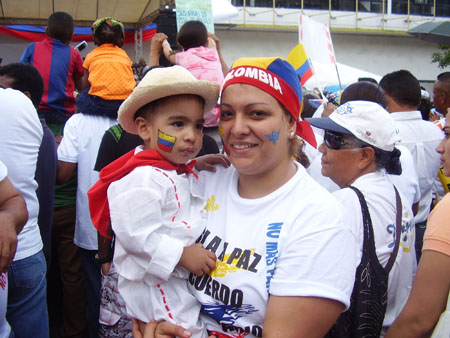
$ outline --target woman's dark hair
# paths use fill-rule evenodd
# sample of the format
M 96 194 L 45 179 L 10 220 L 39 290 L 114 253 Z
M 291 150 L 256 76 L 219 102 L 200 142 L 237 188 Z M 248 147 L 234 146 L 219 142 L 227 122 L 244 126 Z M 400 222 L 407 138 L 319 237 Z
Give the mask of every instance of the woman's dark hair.
M 194 47 L 198 47 L 203 46 L 206 44 L 208 37 L 208 32 L 205 25 L 200 21 L 188 21 L 183 24 L 179 31 L 177 35 L 177 42 L 181 45 L 184 50 L 187 50 Z
M 401 151 L 394 147 L 393 151 L 385 151 L 375 147 L 367 143 L 355 138 L 361 145 L 361 147 L 369 147 L 375 150 L 375 161 L 377 169 L 385 169 L 387 174 L 396 175 L 401 175 L 402 171 L 400 160 Z
M 377 103 L 385 109 L 387 104 L 383 91 L 376 85 L 370 82 L 366 81 L 359 81 L 348 86 L 342 93 L 340 103 L 341 105 L 347 102 L 352 101 L 360 100 L 373 102 Z
M 124 31 L 121 25 L 112 25 L 106 20 L 98 26 L 93 35 L 93 38 L 96 45 L 99 46 L 103 44 L 109 43 L 119 47 L 123 46 L 124 36 Z

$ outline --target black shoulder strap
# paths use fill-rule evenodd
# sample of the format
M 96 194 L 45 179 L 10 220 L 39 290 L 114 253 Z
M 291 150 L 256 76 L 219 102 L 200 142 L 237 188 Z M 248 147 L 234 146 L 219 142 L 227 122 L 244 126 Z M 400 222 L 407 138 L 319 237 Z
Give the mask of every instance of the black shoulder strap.
M 373 227 L 372 222 L 367 204 L 363 194 L 360 190 L 353 186 L 348 186 L 348 188 L 352 189 L 356 194 L 359 200 L 361 207 L 362 216 L 364 229 L 363 230 L 364 237 L 363 246 L 363 255 L 365 250 L 368 254 L 372 253 L 372 254 L 376 255 L 375 239 L 373 231 Z
M 402 214 L 402 203 L 398 192 L 395 186 L 394 187 L 394 188 L 396 196 L 396 226 L 395 245 L 392 253 L 391 254 L 390 258 L 385 268 L 385 270 L 389 273 L 392 268 L 397 256 L 399 248 L 401 234 Z

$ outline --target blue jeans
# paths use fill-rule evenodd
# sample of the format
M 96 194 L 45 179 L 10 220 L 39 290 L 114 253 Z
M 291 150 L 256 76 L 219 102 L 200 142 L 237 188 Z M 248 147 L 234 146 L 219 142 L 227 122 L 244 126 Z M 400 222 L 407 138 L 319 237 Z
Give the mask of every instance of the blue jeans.
M 8 271 L 8 300 L 6 317 L 16 338 L 26 338 L 30 337 L 39 338 L 49 338 L 49 331 L 48 316 L 46 298 L 46 264 L 44 255 L 42 250 L 37 253 L 29 257 L 20 260 L 14 261 Z

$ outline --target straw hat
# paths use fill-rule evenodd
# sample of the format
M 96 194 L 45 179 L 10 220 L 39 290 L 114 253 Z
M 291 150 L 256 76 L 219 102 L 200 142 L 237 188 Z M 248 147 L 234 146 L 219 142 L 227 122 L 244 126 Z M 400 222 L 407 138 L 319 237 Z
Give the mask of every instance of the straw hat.
M 175 66 L 163 68 L 154 68 L 147 73 L 130 95 L 121 105 L 118 112 L 118 121 L 125 130 L 130 133 L 137 134 L 137 130 L 134 123 L 134 115 L 138 109 L 147 104 L 158 99 L 170 96 L 188 94 L 197 95 L 201 97 L 205 100 L 205 113 L 209 112 L 217 103 L 219 93 L 220 85 L 217 83 L 204 80 L 198 80 L 186 69 L 180 66 Z

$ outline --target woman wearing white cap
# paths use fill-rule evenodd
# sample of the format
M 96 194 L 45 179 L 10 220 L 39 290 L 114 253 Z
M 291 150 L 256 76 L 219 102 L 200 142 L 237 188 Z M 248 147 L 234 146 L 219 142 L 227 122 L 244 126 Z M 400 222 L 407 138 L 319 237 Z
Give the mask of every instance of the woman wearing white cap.
M 376 103 L 364 101 L 350 101 L 341 106 L 327 118 L 317 118 L 307 119 L 311 125 L 325 130 L 324 143 L 318 148 L 322 155 L 322 174 L 332 179 L 341 189 L 333 194 L 344 204 L 349 220 L 357 224 L 360 264 L 356 273 L 356 279 L 350 310 L 343 313 L 329 333 L 329 337 L 378 337 L 383 328 L 388 327 L 397 316 L 408 296 L 408 289 L 411 284 L 416 264 L 414 250 L 414 225 L 410 205 L 401 202 L 397 190 L 388 179 L 386 174 L 401 174 L 401 168 L 399 160 L 400 153 L 395 147 L 398 137 L 389 113 Z

